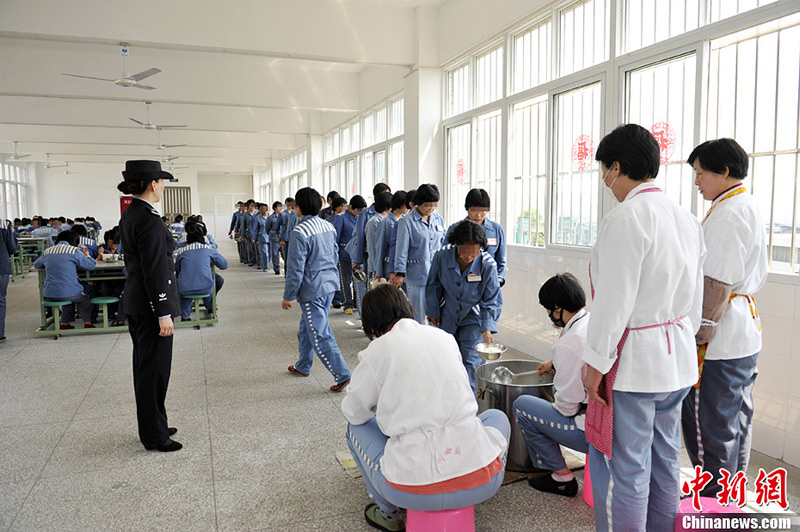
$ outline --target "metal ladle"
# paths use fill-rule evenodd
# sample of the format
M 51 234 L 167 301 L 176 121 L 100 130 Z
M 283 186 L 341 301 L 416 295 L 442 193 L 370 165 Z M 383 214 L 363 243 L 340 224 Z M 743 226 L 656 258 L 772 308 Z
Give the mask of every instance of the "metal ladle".
M 537 370 L 532 370 L 518 373 L 514 373 L 505 366 L 499 366 L 492 371 L 490 378 L 491 381 L 501 384 L 507 385 L 512 383 L 515 378 L 526 375 L 537 373 Z

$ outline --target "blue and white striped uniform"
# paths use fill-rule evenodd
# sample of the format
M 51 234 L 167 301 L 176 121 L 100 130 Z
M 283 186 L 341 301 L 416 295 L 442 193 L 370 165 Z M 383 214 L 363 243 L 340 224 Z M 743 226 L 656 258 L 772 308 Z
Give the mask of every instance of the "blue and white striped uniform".
M 338 286 L 337 264 L 338 258 L 338 247 L 336 243 L 336 232 L 332 225 L 316 216 L 304 216 L 293 230 L 290 238 L 284 295 L 284 299 L 290 301 L 297 300 L 301 308 L 301 319 L 298 332 L 299 358 L 294 367 L 302 373 L 306 374 L 310 372 L 315 353 L 334 377 L 337 385 L 350 379 L 350 371 L 339 349 L 328 322 L 328 311 Z
M 79 248 L 85 248 L 89 250 L 91 256 L 96 259 L 98 254 L 98 243 L 94 240 L 90 238 L 83 236 L 79 236 Z
M 378 225 L 388 216 L 377 213 L 367 222 L 365 229 L 365 234 L 367 257 L 367 271 L 370 276 L 373 276 L 377 273 L 379 265 L 382 266 L 382 261 L 379 263 L 377 259 L 377 248 L 376 250 Z
M 394 270 L 393 263 L 390 258 L 390 251 L 393 247 L 393 237 L 396 238 L 396 232 L 395 230 L 398 220 L 393 214 L 389 213 L 378 225 L 375 249 L 376 275 L 387 279 Z
M 425 286 L 427 282 L 430 265 L 434 255 L 443 245 L 445 232 L 444 221 L 438 213 L 432 213 L 427 223 L 419 213 L 417 207 L 398 221 L 394 273 L 405 275 L 406 288 L 408 297 L 417 313 L 417 319 L 420 323 L 425 324 Z
M 505 283 L 507 267 L 507 248 L 503 227 L 498 223 L 486 217 L 482 226 L 485 232 L 488 244 L 487 252 L 492 256 L 497 265 L 499 282 L 502 287 Z M 450 234 L 460 221 L 451 225 L 446 234 L 447 238 Z M 468 220 L 468 217 L 463 220 Z
M 211 294 L 204 301 L 206 309 L 213 313 L 213 290 L 219 291 L 222 285 L 222 278 L 215 275 L 211 267 L 212 263 L 220 270 L 228 269 L 228 262 L 220 253 L 208 245 L 197 242 L 193 242 L 177 250 L 175 254 L 175 266 L 179 294 L 188 295 Z M 181 311 L 182 317 L 189 317 L 193 300 L 181 297 Z
M 475 387 L 475 369 L 483 363 L 474 346 L 482 341 L 482 331 L 496 332 L 502 305 L 496 263 L 489 253 L 483 251 L 477 256 L 466 270 L 462 272 L 458 262 L 456 245 L 446 245 L 434 255 L 429 272 L 426 291 L 426 314 L 432 318 L 441 320 L 440 328 L 454 335 L 458 343 L 473 391 Z

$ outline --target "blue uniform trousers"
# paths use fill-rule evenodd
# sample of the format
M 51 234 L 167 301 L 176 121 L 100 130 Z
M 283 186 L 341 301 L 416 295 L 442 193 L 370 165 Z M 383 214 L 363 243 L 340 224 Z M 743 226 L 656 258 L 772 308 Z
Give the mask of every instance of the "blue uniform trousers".
M 305 374 L 310 373 L 315 352 L 326 368 L 334 377 L 337 385 L 350 379 L 350 370 L 339 349 L 332 331 L 329 326 L 328 313 L 333 297 L 333 292 L 308 302 L 299 302 L 301 313 L 301 319 L 298 332 L 299 352 L 299 360 L 293 365 L 297 370 Z
M 279 242 L 277 237 L 270 236 L 269 245 L 269 249 L 270 255 L 272 262 L 273 269 L 276 273 L 280 273 L 280 251 Z
M 243 237 L 237 240 L 237 250 L 239 257 L 240 263 L 247 263 L 247 254 L 244 239 Z
M 642 393 L 613 391 L 614 417 L 614 434 L 611 460 L 591 445 L 590 460 L 596 527 L 596 531 L 628 531 L 673 532 L 679 504 L 680 442 L 680 405 L 688 392 L 688 387 L 674 392 L 654 393 Z
M 339 275 L 341 290 L 337 292 L 338 298 L 334 298 L 338 303 L 342 303 L 345 309 L 349 308 L 353 309 L 355 304 L 354 300 L 352 270 L 352 262 L 348 261 L 339 261 L 338 264 Z
M 269 249 L 269 242 L 265 241 L 258 241 L 258 267 L 264 271 L 267 271 L 269 267 L 269 260 L 270 256 Z
M 366 282 L 361 282 L 354 279 L 353 278 L 353 282 L 355 291 L 355 304 L 358 312 L 360 318 L 362 314 L 362 301 L 363 297 L 367 290 L 367 286 Z M 361 269 L 364 270 L 363 266 Z
M 469 489 L 433 495 L 413 494 L 397 490 L 389 486 L 380 468 L 380 463 L 388 437 L 382 433 L 374 417 L 362 425 L 348 425 L 347 436 L 347 443 L 364 480 L 367 493 L 379 506 L 384 513 L 391 514 L 402 508 L 424 511 L 439 511 L 449 509 L 460 509 L 480 503 L 490 498 L 500 489 L 504 476 L 504 470 L 494 475 L 489 483 Z M 505 414 L 499 410 L 490 409 L 478 415 L 483 425 L 497 428 L 508 441 L 510 433 L 510 424 Z M 505 464 L 505 454 L 502 459 Z
M 475 370 L 484 363 L 474 346 L 482 342 L 482 333 L 480 324 L 474 323 L 475 324 L 459 325 L 456 329 L 454 336 L 458 344 L 464 365 L 467 371 L 471 388 L 475 393 L 476 389 L 476 383 Z
M 5 324 L 7 305 L 7 290 L 10 278 L 10 275 L 0 275 L 0 338 L 5 337 Z
M 85 293 L 72 297 L 46 298 L 44 300 L 65 301 L 71 301 L 77 304 L 79 313 L 85 323 L 91 323 L 91 315 L 92 305 L 90 302 L 91 296 Z M 66 324 L 70 323 L 75 320 L 75 305 L 67 305 L 62 307 L 61 318 L 61 323 Z
M 249 266 L 253 266 L 257 264 L 257 252 L 252 240 L 246 239 L 245 246 L 247 254 L 247 261 Z
M 418 285 L 409 283 L 407 280 L 405 284 L 407 296 L 416 313 L 416 320 L 423 325 L 427 324 L 426 313 L 426 284 Z
M 182 297 L 181 298 L 180 304 L 181 306 L 181 315 L 184 319 L 190 317 L 194 300 Z M 210 313 L 214 313 L 213 300 L 213 294 L 210 293 L 208 297 L 203 298 L 203 303 L 207 311 Z M 224 278 L 217 274 L 215 274 L 215 287 L 214 289 L 218 294 L 224 284 Z M 182 293 L 181 295 L 197 295 L 204 294 L 209 292 L 201 290 L 193 290 Z
M 724 468 L 732 475 L 739 471 L 746 472 L 749 462 L 752 436 L 753 400 L 753 390 L 757 374 L 758 353 L 747 357 L 730 360 L 708 360 L 704 362 L 700 389 L 691 388 L 683 404 L 682 417 L 683 434 L 686 448 L 693 465 L 701 465 L 705 471 L 713 474 L 713 478 L 701 492 L 702 496 L 715 497 L 722 487 L 716 482 L 720 478 L 719 469 Z
M 553 471 L 563 470 L 567 466 L 559 445 L 563 445 L 569 448 L 582 453 L 588 453 L 589 445 L 586 439 L 585 432 L 576 426 L 574 417 L 566 417 L 555 409 L 552 403 L 542 398 L 528 395 L 522 395 L 513 402 L 514 416 L 524 435 L 532 462 L 536 467 Z

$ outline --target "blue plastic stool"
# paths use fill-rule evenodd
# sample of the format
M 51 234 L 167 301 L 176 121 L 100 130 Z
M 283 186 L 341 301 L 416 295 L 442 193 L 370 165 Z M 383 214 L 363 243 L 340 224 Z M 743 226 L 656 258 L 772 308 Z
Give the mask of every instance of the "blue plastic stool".
M 52 308 L 54 320 L 54 339 L 57 340 L 59 336 L 60 326 L 60 315 L 61 313 L 60 308 L 64 306 L 74 304 L 70 301 L 41 301 L 42 306 Z

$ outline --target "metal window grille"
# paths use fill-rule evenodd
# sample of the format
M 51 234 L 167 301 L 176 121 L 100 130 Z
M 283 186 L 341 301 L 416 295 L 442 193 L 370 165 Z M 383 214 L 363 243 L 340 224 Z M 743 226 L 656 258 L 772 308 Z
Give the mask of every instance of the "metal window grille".
M 545 247 L 545 211 L 547 152 L 547 95 L 516 104 L 512 111 L 512 134 L 510 150 L 511 156 L 511 170 L 514 176 L 510 185 L 508 203 L 511 209 L 512 233 L 508 236 L 511 243 L 529 246 Z
M 387 150 L 381 150 L 374 153 L 373 159 L 374 169 L 374 183 L 387 183 Z M 397 190 L 390 186 L 391 191 Z
M 387 137 L 387 109 L 385 105 L 380 107 L 374 112 L 375 130 L 374 141 L 375 143 L 384 142 Z M 366 144 L 363 148 L 369 147 Z
M 491 207 L 488 214 L 491 219 L 499 222 L 500 207 L 502 203 L 501 190 L 501 138 L 502 118 L 500 109 L 486 114 L 478 116 L 474 123 L 475 131 L 475 154 L 474 169 L 471 173 L 472 181 L 470 188 L 484 188 L 488 193 L 491 200 Z M 465 196 L 458 198 L 463 203 Z
M 610 0 L 584 0 L 559 12 L 559 75 L 563 76 L 606 61 L 609 57 L 610 39 Z
M 594 153 L 600 138 L 600 107 L 601 87 L 600 82 L 555 96 L 556 118 L 554 171 L 551 199 L 551 243 L 581 246 L 592 246 L 596 240 L 598 216 L 598 183 L 600 178 L 598 168 L 594 161 Z
M 478 107 L 497 100 L 503 96 L 503 46 L 501 45 L 478 56 L 475 63 L 476 103 Z
M 176 215 L 180 214 L 187 218 L 191 213 L 191 187 L 180 187 L 166 186 L 161 200 L 163 211 L 163 215 L 167 217 L 172 221 Z
M 446 219 L 450 224 L 464 217 L 464 199 L 470 188 L 471 178 L 470 168 L 471 148 L 471 124 L 469 122 L 447 129 L 447 154 L 446 193 L 443 198 L 446 202 Z
M 392 191 L 404 189 L 404 142 L 400 141 L 392 144 L 389 147 L 388 164 L 388 183 Z
M 454 116 L 463 112 L 470 108 L 470 97 L 469 68 L 469 62 L 447 72 L 447 116 Z
M 623 4 L 623 25 L 624 31 L 621 32 L 622 44 L 620 48 L 622 52 L 630 52 L 687 32 L 697 28 L 701 25 L 701 2 L 706 0 L 625 0 Z
M 768 235 L 768 255 L 771 269 L 796 273 L 800 262 L 797 237 L 800 154 L 800 21 L 799 13 L 713 41 L 709 58 L 709 79 L 707 101 L 706 138 L 732 137 L 738 141 L 751 157 L 746 186 L 758 202 Z
M 660 167 L 656 182 L 668 196 L 691 212 L 696 191 L 694 184 L 694 172 L 686 161 L 694 146 L 696 55 L 690 55 L 674 58 L 628 72 L 626 76 L 626 122 L 639 124 L 649 129 L 658 140 L 661 151 Z
M 403 135 L 404 131 L 404 99 L 400 98 L 389 103 L 389 138 L 393 138 L 400 135 Z
M 708 8 L 710 21 L 713 22 L 739 14 L 761 6 L 776 2 L 778 0 L 709 0 L 709 6 Z
M 551 80 L 552 56 L 552 22 L 548 20 L 513 37 L 513 92 L 517 92 L 537 86 Z

